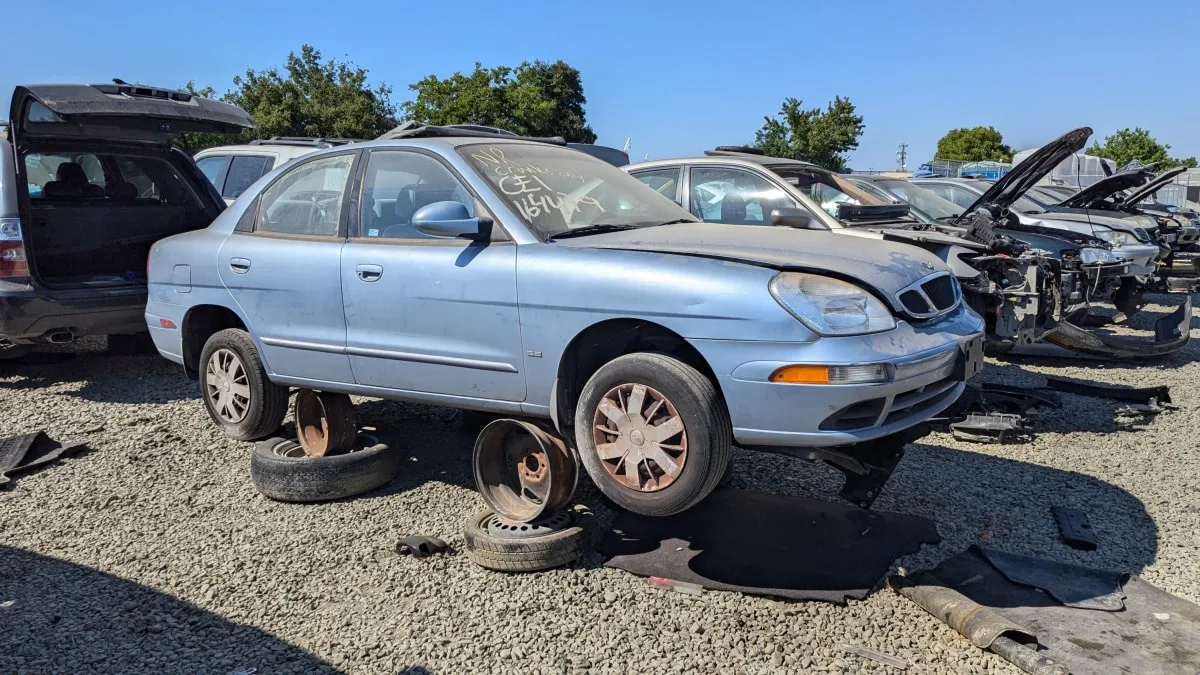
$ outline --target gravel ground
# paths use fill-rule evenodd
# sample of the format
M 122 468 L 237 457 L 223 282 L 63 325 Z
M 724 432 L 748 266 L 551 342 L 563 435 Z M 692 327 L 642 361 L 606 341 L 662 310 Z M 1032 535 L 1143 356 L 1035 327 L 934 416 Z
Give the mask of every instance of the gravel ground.
M 418 560 L 394 554 L 395 539 L 408 534 L 435 534 L 462 548 L 461 523 L 483 503 L 473 489 L 468 465 L 473 438 L 446 410 L 364 399 L 358 406 L 360 421 L 410 454 L 401 476 L 387 487 L 358 498 L 320 506 L 273 503 L 257 494 L 248 477 L 249 444 L 225 440 L 215 431 L 196 396 L 196 387 L 173 365 L 155 356 L 118 357 L 85 352 L 58 365 L 0 366 L 0 436 L 45 429 L 54 437 L 86 439 L 93 451 L 18 480 L 0 499 L 0 672 L 190 672 L 222 674 L 255 667 L 258 673 L 659 672 L 888 672 L 886 667 L 837 650 L 838 643 L 852 643 L 906 658 L 913 673 L 1019 672 L 997 657 L 981 652 L 914 605 L 886 589 L 845 607 L 816 603 L 792 603 L 712 591 L 698 598 L 649 589 L 644 580 L 602 566 L 594 554 L 569 568 L 521 577 L 486 572 L 459 555 Z M 902 570 L 932 566 L 972 543 L 1096 566 L 1127 569 L 1182 597 L 1200 602 L 1200 450 L 1193 434 L 1200 423 L 1200 321 L 1194 318 L 1191 346 L 1157 365 L 1091 364 L 1044 359 L 992 362 L 982 377 L 1010 384 L 1037 386 L 1045 374 L 1128 385 L 1170 384 L 1178 411 L 1132 425 L 1114 422 L 1115 402 L 1065 395 L 1063 408 L 1042 413 L 1034 442 L 1002 446 L 962 443 L 938 433 L 913 446 L 874 508 L 922 515 L 935 520 L 944 541 L 896 562 Z M 733 486 L 834 499 L 841 475 L 825 466 L 738 451 Z M 1061 544 L 1048 508 L 1057 503 L 1086 509 L 1102 543 L 1095 553 L 1078 553 Z M 586 486 L 579 496 L 602 521 L 611 516 Z M 1143 328 L 1169 308 L 1153 304 L 1136 321 Z M 1178 303 L 1178 297 L 1156 296 L 1156 302 Z

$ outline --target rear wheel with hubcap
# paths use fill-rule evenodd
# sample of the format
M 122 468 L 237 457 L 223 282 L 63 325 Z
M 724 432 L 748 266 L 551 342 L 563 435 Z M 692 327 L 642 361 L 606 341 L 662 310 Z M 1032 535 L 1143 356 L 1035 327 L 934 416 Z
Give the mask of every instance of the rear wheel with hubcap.
M 672 357 L 655 353 L 636 353 L 619 357 L 601 367 L 586 383 L 576 410 L 575 427 L 580 459 L 601 492 L 623 509 L 646 516 L 666 516 L 684 511 L 702 500 L 717 486 L 730 463 L 732 454 L 732 430 L 726 405 L 713 383 L 696 369 Z
M 210 416 L 226 435 L 237 440 L 257 440 L 269 436 L 280 427 L 287 412 L 288 389 L 270 382 L 253 342 L 245 331 L 237 329 L 225 329 L 214 334 L 207 340 L 201 355 L 199 379 L 202 397 Z

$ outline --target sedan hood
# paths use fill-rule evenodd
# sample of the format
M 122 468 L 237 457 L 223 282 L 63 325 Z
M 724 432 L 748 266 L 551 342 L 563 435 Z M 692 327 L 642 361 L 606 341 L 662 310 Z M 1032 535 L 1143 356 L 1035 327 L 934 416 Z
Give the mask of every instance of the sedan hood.
M 916 247 L 863 238 L 852 238 L 832 233 L 772 226 L 753 226 L 706 223 L 683 223 L 557 240 L 553 245 L 562 246 L 652 252 L 712 258 L 784 270 L 809 272 L 848 279 L 875 289 L 895 307 L 894 297 L 904 288 L 936 271 L 947 271 L 945 265 L 934 255 Z
M 1154 194 L 1172 181 L 1180 174 L 1186 171 L 1188 168 L 1180 166 L 1163 172 L 1156 176 L 1151 180 L 1139 189 L 1133 192 L 1123 199 L 1122 203 L 1128 205 L 1135 205 Z
M 1059 202 L 1059 206 L 1074 208 L 1095 208 L 1117 193 L 1139 187 L 1146 183 L 1154 174 L 1143 168 L 1115 173 L 1083 189 L 1077 193 Z
M 1069 132 L 1040 148 L 998 180 L 976 201 L 955 219 L 954 223 L 965 223 L 969 220 L 967 216 L 983 206 L 990 204 L 1000 210 L 1009 208 L 1015 201 L 1055 168 L 1064 159 L 1083 148 L 1092 133 L 1092 128 L 1083 127 Z

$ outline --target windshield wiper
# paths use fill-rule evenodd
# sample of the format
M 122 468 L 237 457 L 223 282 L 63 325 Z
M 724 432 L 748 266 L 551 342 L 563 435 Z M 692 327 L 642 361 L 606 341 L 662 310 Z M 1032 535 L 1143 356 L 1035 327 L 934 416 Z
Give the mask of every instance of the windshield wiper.
M 695 223 L 702 222 L 695 219 L 683 218 L 672 220 L 656 223 L 652 226 L 663 226 L 676 224 L 691 223 Z
M 604 224 L 594 224 L 578 228 L 571 229 L 554 234 L 547 239 L 551 241 L 564 238 L 583 236 L 636 229 L 636 226 L 630 225 Z

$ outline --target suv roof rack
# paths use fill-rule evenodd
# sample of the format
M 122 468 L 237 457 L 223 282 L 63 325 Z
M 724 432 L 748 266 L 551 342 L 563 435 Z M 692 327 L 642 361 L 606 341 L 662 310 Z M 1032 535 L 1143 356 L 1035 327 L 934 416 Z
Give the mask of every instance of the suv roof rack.
M 429 125 L 409 120 L 402 123 L 395 128 L 379 136 L 376 140 L 395 140 L 413 138 L 452 137 L 473 137 L 521 140 L 545 143 L 563 146 L 568 145 L 563 137 L 530 137 L 520 136 L 506 130 L 478 125 Z
M 318 138 L 275 136 L 267 139 L 258 139 L 250 141 L 248 145 L 281 145 L 326 148 L 358 142 L 364 142 L 366 139 Z

